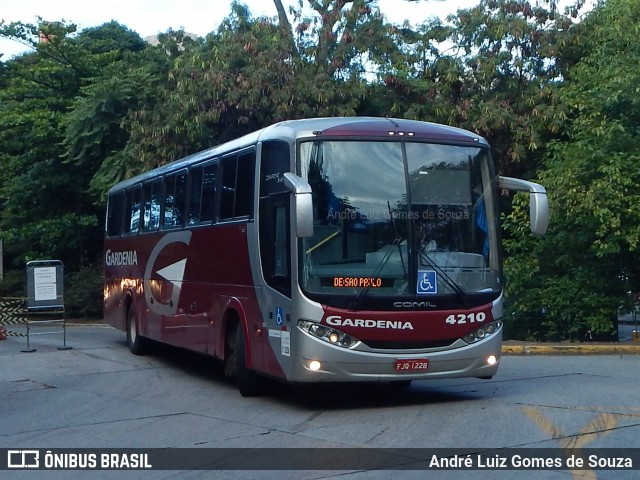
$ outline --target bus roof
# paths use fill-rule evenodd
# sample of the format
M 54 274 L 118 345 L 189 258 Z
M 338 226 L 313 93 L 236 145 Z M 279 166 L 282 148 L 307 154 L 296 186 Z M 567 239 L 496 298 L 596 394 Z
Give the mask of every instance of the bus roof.
M 305 138 L 333 138 L 346 137 L 368 139 L 388 139 L 430 141 L 437 143 L 448 143 L 462 145 L 489 147 L 487 141 L 482 137 L 464 129 L 429 122 L 381 117 L 329 117 L 282 121 L 220 145 L 198 152 L 116 184 L 109 192 L 124 189 L 142 181 L 180 170 L 194 164 L 230 153 L 266 140 L 285 140 L 291 142 Z

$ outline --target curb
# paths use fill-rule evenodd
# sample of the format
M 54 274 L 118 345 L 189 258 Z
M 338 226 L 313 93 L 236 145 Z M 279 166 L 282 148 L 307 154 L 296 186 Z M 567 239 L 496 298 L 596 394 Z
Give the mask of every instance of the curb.
M 530 344 L 514 345 L 502 344 L 502 355 L 577 355 L 600 354 L 640 354 L 640 344 L 620 344 L 592 345 L 588 344 L 570 345 L 552 345 Z

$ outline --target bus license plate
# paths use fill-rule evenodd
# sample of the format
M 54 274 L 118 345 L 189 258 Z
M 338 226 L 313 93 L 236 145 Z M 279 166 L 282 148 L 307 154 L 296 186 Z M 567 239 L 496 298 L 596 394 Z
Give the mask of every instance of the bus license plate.
M 401 359 L 395 361 L 395 372 L 410 372 L 423 371 L 428 370 L 429 363 L 428 359 Z

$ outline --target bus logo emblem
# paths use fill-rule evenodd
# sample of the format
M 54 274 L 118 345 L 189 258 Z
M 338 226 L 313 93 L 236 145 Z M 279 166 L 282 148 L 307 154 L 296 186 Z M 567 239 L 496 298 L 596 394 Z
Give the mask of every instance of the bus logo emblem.
M 185 268 L 187 259 L 186 258 L 155 272 L 160 276 L 171 282 L 175 286 L 179 288 L 181 287 Z
M 146 266 L 144 277 L 144 287 L 146 303 L 150 310 L 161 315 L 175 315 L 178 309 L 178 305 L 187 259 L 185 258 L 156 271 L 156 274 L 173 284 L 173 288 L 170 299 L 168 303 L 160 303 L 153 295 L 153 289 L 151 283 L 151 279 L 155 262 L 157 258 L 164 248 L 173 243 L 181 243 L 189 245 L 191 237 L 191 231 L 182 231 L 167 234 L 157 243 L 151 253 Z

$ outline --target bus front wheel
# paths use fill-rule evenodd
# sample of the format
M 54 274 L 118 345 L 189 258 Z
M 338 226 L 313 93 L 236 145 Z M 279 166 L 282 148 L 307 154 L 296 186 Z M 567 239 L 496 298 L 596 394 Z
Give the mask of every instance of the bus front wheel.
M 236 327 L 235 346 L 235 373 L 236 383 L 240 394 L 244 397 L 258 396 L 263 393 L 264 387 L 264 380 L 256 372 L 246 367 L 246 357 L 245 336 L 241 323 Z

